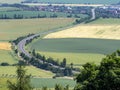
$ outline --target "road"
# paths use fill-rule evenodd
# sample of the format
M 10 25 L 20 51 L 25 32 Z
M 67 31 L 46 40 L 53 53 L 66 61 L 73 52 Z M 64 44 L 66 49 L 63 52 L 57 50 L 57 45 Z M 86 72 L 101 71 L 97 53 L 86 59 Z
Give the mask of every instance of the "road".
M 95 8 L 93 8 L 92 10 L 91 8 L 92 16 L 91 20 L 94 20 L 96 18 L 95 13 Z
M 52 30 L 41 32 L 31 36 L 25 38 L 18 43 L 17 48 L 18 46 L 18 51 L 25 54 L 27 57 L 32 58 L 32 56 L 27 52 L 29 51 L 25 50 L 25 45 L 27 40 L 33 39 L 35 37 L 41 35 L 39 36 L 43 35 L 54 32 L 59 31 L 59 28 L 58 30 Z M 95 19 L 95 8 L 94 8 L 90 11 L 92 12 L 92 16 L 91 20 Z M 66 69 L 61 67 L 51 64 L 53 63 L 49 63 L 50 65 L 56 68 L 64 69 Z M 41 59 L 40 62 L 43 62 Z M 63 28 L 60 29 L 61 31 L 62 29 Z M 72 71 L 75 72 L 77 71 Z M 65 29 L 63 29 L 63 30 L 64 30 Z
M 25 38 L 19 42 L 17 46 L 18 47 L 18 50 L 20 53 L 24 53 L 27 57 L 32 58 L 31 54 L 29 54 L 27 50 L 25 50 L 25 45 L 27 40 L 33 39 L 35 37 L 40 35 L 41 36 L 41 35 L 45 35 L 49 33 L 55 32 L 60 30 L 64 30 L 64 29 L 49 30 L 49 31 L 41 32 L 41 33 L 37 33 L 37 34 Z M 52 67 L 54 67 L 54 68 L 58 68 L 62 70 L 66 68 L 60 67 L 61 66 L 53 65 L 52 63 L 48 63 L 49 65 L 51 65 Z M 75 71 L 74 70 L 72 71 L 73 73 L 79 73 L 79 72 Z M 43 60 L 39 60 L 39 62 L 43 63 Z M 47 63 L 47 62 L 46 63 Z

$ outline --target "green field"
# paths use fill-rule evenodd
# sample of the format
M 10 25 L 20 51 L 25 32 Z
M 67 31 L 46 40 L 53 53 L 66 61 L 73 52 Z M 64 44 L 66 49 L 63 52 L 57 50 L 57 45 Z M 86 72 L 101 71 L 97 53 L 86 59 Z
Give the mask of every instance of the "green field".
M 71 25 L 74 21 L 74 19 L 70 18 L 55 18 L 57 19 L 51 18 L 45 18 L 43 19 L 30 19 L 14 20 L 0 20 L 0 29 L 1 27 L 0 34 L 0 41 L 6 41 L 13 40 L 21 36 L 28 35 L 30 33 L 35 33 L 43 31 L 52 30 L 50 29 L 55 29 L 67 26 L 67 25 Z
M 29 1 L 37 1 L 46 3 L 50 2 L 48 3 L 68 3 L 72 4 L 70 3 L 75 4 L 80 4 L 78 3 L 83 4 L 85 3 L 90 4 L 114 4 L 119 2 L 119 0 L 101 0 L 103 1 L 99 0 L 26 0 Z
M 12 8 L 8 7 L 10 8 L 0 8 L 0 12 L 1 10 L 0 14 L 0 18 L 3 16 L 1 15 L 5 16 L 3 15 L 7 15 L 7 17 L 12 18 L 14 18 L 15 13 L 17 15 L 23 15 L 23 18 L 29 18 L 34 17 L 38 17 L 38 15 L 42 16 L 46 15 L 48 18 L 54 14 L 58 16 L 59 17 L 66 17 L 70 14 L 59 12 L 55 12 L 41 11 L 23 11 L 19 9 L 18 10 L 20 11 L 15 11 L 18 9 L 16 8 Z M 87 17 L 87 15 L 81 14 L 77 14 L 81 17 Z M 73 16 L 74 18 L 74 13 Z M 14 11 L 13 12 L 13 10 L 14 10 Z
M 99 18 L 101 19 L 98 19 L 87 24 L 100 25 L 98 24 L 108 25 L 115 24 L 116 25 L 120 25 L 120 19 L 111 18 L 107 19 Z
M 64 39 L 40 39 L 37 41 L 36 41 L 29 45 L 30 50 L 33 49 L 37 50 L 39 52 L 43 55 L 47 56 L 48 57 L 52 57 L 56 59 L 60 59 L 60 62 L 63 58 L 67 58 L 67 60 L 68 64 L 72 63 L 77 64 L 83 64 L 87 62 L 95 62 L 96 64 L 100 64 L 99 63 L 106 54 L 110 54 L 120 48 L 120 44 L 119 40 L 115 40 L 95 39 L 77 39 L 71 38 L 67 39 L 68 38 Z
M 79 66 L 88 62 L 96 62 L 94 63 L 99 64 L 102 58 L 104 58 L 104 55 L 100 54 L 86 53 L 70 53 L 56 52 L 39 52 L 40 54 L 46 56 L 47 58 L 51 57 L 55 59 L 55 60 L 59 60 L 60 62 L 64 59 L 62 58 L 66 58 L 67 60 L 67 64 L 73 63 L 75 67 L 76 66 Z
M 71 53 L 69 52 L 74 53 L 92 53 L 105 54 L 109 54 L 115 51 L 120 48 L 120 42 L 119 40 L 115 40 L 99 39 L 88 39 L 80 38 L 80 39 L 78 38 L 74 39 L 76 38 L 66 38 L 64 39 L 40 39 L 37 41 L 31 44 L 30 43 L 30 48 L 32 49 L 36 49 L 38 51 L 56 52 L 67 52 Z
M 68 86 L 73 88 L 75 85 L 75 81 L 70 79 L 64 79 L 60 78 L 56 79 L 46 78 L 33 78 L 32 81 L 33 86 L 37 88 L 44 87 L 42 86 L 47 86 L 48 88 L 52 88 L 56 85 L 54 84 L 59 84 L 65 87 L 66 85 L 70 85 Z
M 68 79 L 64 79 L 60 78 L 56 79 L 48 78 L 32 78 L 31 81 L 32 86 L 35 88 L 37 88 L 34 90 L 38 89 L 39 87 L 39 89 L 40 90 L 40 88 L 45 87 L 43 86 L 47 86 L 49 88 L 53 88 L 50 90 L 55 90 L 53 89 L 55 85 L 55 84 L 59 84 L 63 86 L 69 85 L 70 88 L 73 88 L 75 85 L 76 84 L 74 80 Z M 15 78 L 0 78 L 0 90 L 8 90 L 6 81 L 9 80 L 13 82 L 15 82 Z
M 28 74 L 30 74 L 35 77 L 48 78 L 50 78 L 54 76 L 54 74 L 48 71 L 47 71 L 33 67 L 34 66 L 28 66 L 26 67 L 27 73 Z M 16 66 L 0 66 L 0 77 L 14 77 L 15 74 L 16 76 Z
M 12 51 L 4 50 L 0 50 L 0 63 L 5 62 L 6 62 L 10 64 L 14 64 L 18 62 L 18 61 L 14 55 Z

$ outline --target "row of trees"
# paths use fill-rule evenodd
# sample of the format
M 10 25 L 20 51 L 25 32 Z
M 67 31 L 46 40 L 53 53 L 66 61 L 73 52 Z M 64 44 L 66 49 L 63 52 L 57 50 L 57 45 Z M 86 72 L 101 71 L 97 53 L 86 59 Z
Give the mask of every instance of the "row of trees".
M 29 37 L 35 34 L 29 34 L 25 36 L 22 36 L 18 38 L 17 39 L 12 41 L 16 46 L 21 40 L 22 40 L 27 37 Z
M 50 61 L 53 60 L 49 58 L 47 59 L 43 59 L 46 57 L 42 56 L 41 55 L 42 59 L 39 59 L 34 57 L 30 58 L 28 57 L 23 53 L 20 54 L 20 55 L 24 60 L 27 64 L 30 64 L 38 68 L 45 69 L 43 70 L 48 70 L 54 73 L 56 73 L 56 76 L 54 77 L 65 76 L 69 76 L 73 75 L 72 70 L 72 68 L 70 67 L 66 67 L 62 68 L 58 66 L 57 67 L 56 61 Z M 53 62 L 55 64 L 49 63 L 49 62 Z M 64 59 L 62 63 L 64 62 L 65 64 Z M 53 65 L 56 64 L 56 66 Z M 48 63 L 47 60 L 49 61 Z M 65 65 L 64 63 L 63 65 Z
M 66 67 L 67 63 L 67 61 L 65 57 L 61 63 L 60 64 L 59 60 L 55 60 L 52 58 L 51 57 L 47 58 L 45 56 L 38 53 L 37 54 L 34 48 L 32 52 L 33 57 L 34 57 L 43 61 L 43 63 L 47 62 L 48 63 L 53 63 L 51 64 L 56 65 L 62 67 Z
M 41 15 L 39 14 L 35 16 L 34 15 L 32 16 L 25 16 L 22 14 L 15 14 L 12 16 L 11 16 L 8 14 L 1 14 L 0 17 L 0 19 L 24 19 L 28 18 L 26 19 L 31 18 L 57 18 L 59 16 L 57 14 L 53 14 L 49 16 L 45 15 L 47 14 Z
M 54 13 L 49 16 L 45 14 L 43 15 L 37 14 L 39 15 L 33 16 L 35 15 L 31 16 L 25 16 L 22 14 L 13 14 L 13 16 L 11 16 L 7 14 L 2 14 L 0 15 L 0 19 L 24 19 L 28 18 L 26 19 L 31 18 L 57 18 L 58 16 L 58 15 Z M 82 18 L 80 16 L 76 14 L 73 16 L 72 14 L 68 14 L 68 15 L 65 16 L 69 18 L 74 18 L 72 17 L 77 18 Z
M 46 58 L 46 57 L 39 54 L 34 51 L 36 50 L 33 50 L 31 54 L 32 54 L 32 58 L 31 58 L 27 56 L 23 53 L 20 53 L 20 55 L 23 59 L 26 64 L 30 64 L 37 67 L 38 68 L 39 68 L 52 71 L 54 73 L 56 73 L 56 76 L 69 76 L 73 75 L 72 71 L 73 67 L 73 64 L 71 64 L 71 67 L 67 67 L 66 63 L 67 63 L 65 58 L 64 57 L 63 62 L 59 63 L 58 59 L 57 61 L 52 58 Z M 16 45 L 22 40 L 27 37 L 32 36 L 30 35 L 34 35 L 35 34 L 30 34 L 24 37 L 17 38 L 17 39 L 12 42 L 16 44 L 14 45 Z M 31 40 L 26 40 L 26 44 L 24 45 L 30 44 L 28 43 L 32 42 L 32 40 L 37 38 L 40 36 L 34 36 L 36 37 L 29 39 Z M 16 49 L 14 50 L 16 54 L 18 54 L 18 50 Z M 59 68 L 62 67 L 64 68 Z

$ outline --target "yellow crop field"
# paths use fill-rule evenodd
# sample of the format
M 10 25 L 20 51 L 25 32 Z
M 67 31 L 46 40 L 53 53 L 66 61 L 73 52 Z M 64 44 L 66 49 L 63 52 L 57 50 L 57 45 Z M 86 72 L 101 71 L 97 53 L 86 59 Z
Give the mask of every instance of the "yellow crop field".
M 11 44 L 6 42 L 0 42 L 0 50 L 11 50 Z
M 82 25 L 83 24 L 76 26 L 65 30 L 54 33 L 49 34 L 43 38 L 92 38 L 107 39 L 120 39 L 120 25 L 114 24 L 110 25 L 98 24 L 99 25 L 95 24 L 90 24 L 84 25 L 86 24 Z

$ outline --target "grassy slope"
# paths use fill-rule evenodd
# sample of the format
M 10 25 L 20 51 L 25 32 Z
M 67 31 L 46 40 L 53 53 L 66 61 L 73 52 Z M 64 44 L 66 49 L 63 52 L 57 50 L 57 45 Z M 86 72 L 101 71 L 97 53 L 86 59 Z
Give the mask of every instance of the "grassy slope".
M 72 4 L 76 3 L 74 4 L 79 3 L 83 3 L 81 4 L 85 3 L 96 4 L 111 4 L 118 3 L 120 1 L 118 0 L 101 0 L 103 1 L 99 0 L 38 0 L 36 1 L 45 2 L 58 3 L 74 3 Z M 31 1 L 35 1 L 37 0 L 33 0 Z M 28 0 L 30 1 L 32 0 Z
M 59 28 L 67 25 L 72 23 L 73 21 L 74 23 L 74 19 L 68 19 L 62 18 L 52 19 L 46 18 L 48 19 L 32 19 L 16 20 L 0 20 L 0 28 L 1 26 L 0 35 L 0 41 L 8 40 L 6 41 L 16 39 L 17 37 L 25 35 L 29 33 L 35 33 L 47 30 Z

